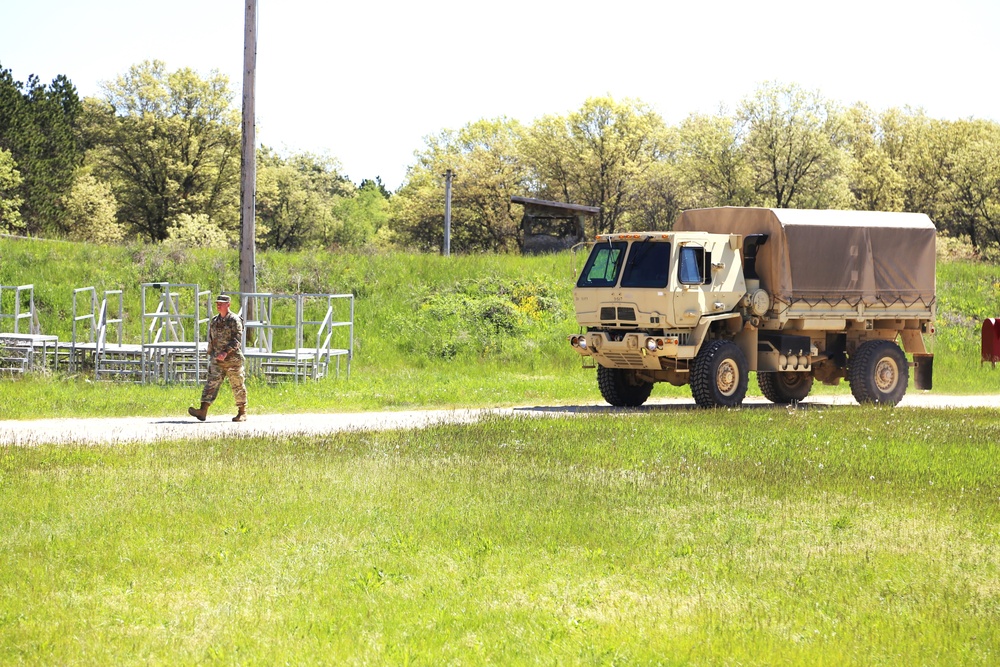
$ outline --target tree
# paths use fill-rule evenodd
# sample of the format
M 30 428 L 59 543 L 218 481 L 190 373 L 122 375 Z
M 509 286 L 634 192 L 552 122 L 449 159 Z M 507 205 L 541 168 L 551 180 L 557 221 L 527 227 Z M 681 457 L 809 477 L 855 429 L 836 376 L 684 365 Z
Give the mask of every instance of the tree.
M 180 248 L 225 248 L 233 245 L 233 236 L 210 221 L 207 215 L 203 213 L 193 215 L 185 213 L 180 213 L 173 217 L 167 231 L 166 243 Z
M 839 114 L 832 104 L 822 99 L 818 93 L 805 91 L 795 85 L 785 86 L 769 83 L 761 86 L 755 94 L 742 102 L 736 114 L 749 163 L 753 173 L 755 191 L 761 204 L 782 208 L 798 206 L 804 208 L 836 208 L 849 206 L 850 195 L 843 169 L 842 131 Z
M 951 143 L 954 148 L 948 176 L 948 204 L 943 212 L 945 227 L 953 234 L 968 236 L 973 247 L 978 250 L 1000 248 L 1000 124 L 983 120 L 961 120 L 950 124 L 949 133 L 952 137 Z
M 111 243 L 119 241 L 124 238 L 126 230 L 117 220 L 117 203 L 109 185 L 96 179 L 88 170 L 82 169 L 78 172 L 70 192 L 64 197 L 62 205 L 66 213 L 64 219 L 64 233 L 72 240 L 100 243 Z
M 0 148 L 0 232 L 9 234 L 23 232 L 23 224 L 20 209 L 23 202 L 18 194 L 18 190 L 22 182 L 21 176 L 9 151 Z
M 686 187 L 689 202 L 692 207 L 737 206 L 753 205 L 755 196 L 752 168 L 740 135 L 740 126 L 735 118 L 722 115 L 714 116 L 694 114 L 683 121 L 679 129 L 677 160 L 680 173 Z
M 883 113 L 880 119 L 883 135 L 883 146 L 893 168 L 903 179 L 903 210 L 927 213 L 942 229 L 949 202 L 948 181 L 957 147 L 955 135 L 947 122 L 929 118 L 922 110 L 901 109 L 891 109 Z
M 290 250 L 313 246 L 326 246 L 336 242 L 337 231 L 343 225 L 334 214 L 340 200 L 353 195 L 355 187 L 339 171 L 339 165 L 332 158 L 305 153 L 283 158 L 264 146 L 258 153 L 257 196 L 257 218 L 263 247 Z
M 104 100 L 88 100 L 85 106 L 86 136 L 90 150 L 87 158 L 96 166 L 96 173 L 109 182 L 119 203 L 119 219 L 138 233 L 152 240 L 164 240 L 172 221 L 180 214 L 204 215 L 208 221 L 222 229 L 233 229 L 238 226 L 239 177 L 239 115 L 232 107 L 228 79 L 214 70 L 206 80 L 187 68 L 168 73 L 161 61 L 147 61 L 133 67 L 124 75 L 104 85 Z
M 630 211 L 630 229 L 637 231 L 642 230 L 655 231 L 671 229 L 674 221 L 681 211 L 688 207 L 689 196 L 684 179 L 674 159 L 668 160 L 664 159 L 652 164 L 644 173 L 633 191 L 628 207 Z
M 882 211 L 903 211 L 905 181 L 893 166 L 890 156 L 884 145 L 884 135 L 877 116 L 866 105 L 858 104 L 845 111 L 843 118 L 844 134 L 849 153 L 847 173 L 849 187 L 854 200 L 853 208 L 861 210 Z
M 532 171 L 533 188 L 539 197 L 570 203 L 602 207 L 596 222 L 596 232 L 614 232 L 634 213 L 635 189 L 650 168 L 664 153 L 665 127 L 660 117 L 642 102 L 635 100 L 616 101 L 611 98 L 592 98 L 585 101 L 581 109 L 564 118 L 551 116 L 543 117 L 530 128 L 524 151 Z
M 394 197 L 391 218 L 394 229 L 402 243 L 428 250 L 440 248 L 443 242 L 444 184 L 443 174 L 450 168 L 456 175 L 453 186 L 451 247 L 457 251 L 504 251 L 517 248 L 520 242 L 519 223 L 513 212 L 510 196 L 525 192 L 527 172 L 518 152 L 523 129 L 516 121 L 501 119 L 475 121 L 456 131 L 446 130 L 437 136 L 426 138 L 427 148 L 418 155 L 418 163 L 409 169 L 406 182 Z
M 20 209 L 25 231 L 30 234 L 59 229 L 64 212 L 58 203 L 72 185 L 75 170 L 82 158 L 82 151 L 78 141 L 77 126 L 81 105 L 74 86 L 64 75 L 57 76 L 48 86 L 42 85 L 36 76 L 30 76 L 26 83 L 15 81 L 10 71 L 0 69 L 0 148 L 8 151 L 16 163 L 22 179 L 18 192 L 22 203 Z
M 343 197 L 334 205 L 335 217 L 339 224 L 332 234 L 334 242 L 341 245 L 359 247 L 371 242 L 387 224 L 389 217 L 389 203 L 390 199 L 380 181 L 364 180 L 353 197 Z
M 363 179 L 360 185 L 358 186 L 359 190 L 363 190 L 367 188 L 374 188 L 387 200 L 391 199 L 391 193 L 385 186 L 378 175 L 374 180 L 368 179 Z

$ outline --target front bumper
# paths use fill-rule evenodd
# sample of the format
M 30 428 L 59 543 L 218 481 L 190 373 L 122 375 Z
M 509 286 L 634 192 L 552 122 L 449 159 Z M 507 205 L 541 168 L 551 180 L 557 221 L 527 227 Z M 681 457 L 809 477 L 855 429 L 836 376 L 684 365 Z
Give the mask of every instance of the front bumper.
M 568 336 L 568 340 L 575 351 L 582 356 L 594 358 L 601 366 L 609 368 L 622 368 L 660 370 L 669 366 L 673 366 L 676 359 L 693 358 L 694 354 L 684 342 L 679 335 L 652 335 L 641 332 L 626 333 L 619 336 L 611 337 L 605 332 L 590 332 Z

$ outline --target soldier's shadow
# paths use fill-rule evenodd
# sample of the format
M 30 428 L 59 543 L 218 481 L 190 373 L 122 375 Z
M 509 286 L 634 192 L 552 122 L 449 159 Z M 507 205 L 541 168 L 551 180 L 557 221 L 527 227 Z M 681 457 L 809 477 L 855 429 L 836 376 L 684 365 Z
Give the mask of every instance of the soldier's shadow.
M 213 419 L 209 418 L 204 422 L 201 422 L 193 419 L 181 420 L 163 420 L 150 422 L 153 424 L 158 425 L 188 425 L 192 426 L 210 423 L 223 423 L 227 421 L 231 421 L 231 418 L 222 419 L 224 418 Z

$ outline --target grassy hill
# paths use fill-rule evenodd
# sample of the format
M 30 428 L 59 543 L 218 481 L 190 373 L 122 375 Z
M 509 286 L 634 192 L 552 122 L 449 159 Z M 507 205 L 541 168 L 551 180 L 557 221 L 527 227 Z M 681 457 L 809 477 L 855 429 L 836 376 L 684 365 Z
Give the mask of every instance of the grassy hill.
M 280 293 L 352 293 L 356 295 L 356 353 L 351 379 L 325 381 L 313 386 L 252 386 L 254 406 L 261 410 L 339 410 L 417 406 L 600 400 L 592 371 L 581 370 L 579 360 L 566 343 L 564 335 L 576 331 L 570 294 L 579 262 L 571 253 L 533 257 L 502 255 L 441 256 L 412 254 L 354 254 L 313 251 L 292 253 L 264 252 L 258 256 L 258 290 Z M 161 245 L 106 246 L 4 238 L 0 240 L 0 285 L 33 284 L 42 331 L 70 340 L 74 288 L 124 289 L 126 339 L 139 343 L 141 326 L 140 283 L 164 281 L 194 283 L 215 293 L 238 288 L 238 253 L 233 250 L 179 249 Z M 1000 317 L 1000 266 L 963 259 L 943 259 L 938 266 L 938 332 L 935 342 L 935 390 L 946 394 L 1000 391 L 1000 372 L 979 364 L 979 326 L 984 317 Z M 128 410 L 174 412 L 197 392 L 190 387 L 137 388 L 128 386 L 93 388 L 85 377 L 21 380 L 21 392 L 37 398 L 48 414 L 127 414 Z M 0 397 L 3 414 L 25 416 L 23 401 Z M 657 385 L 653 395 L 689 395 L 688 389 Z M 847 392 L 845 385 L 820 391 Z M 54 384 L 65 389 L 53 396 Z

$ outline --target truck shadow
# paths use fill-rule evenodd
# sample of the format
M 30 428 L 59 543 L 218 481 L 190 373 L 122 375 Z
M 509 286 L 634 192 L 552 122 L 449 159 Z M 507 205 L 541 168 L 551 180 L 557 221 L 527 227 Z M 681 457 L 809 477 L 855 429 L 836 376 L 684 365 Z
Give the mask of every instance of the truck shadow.
M 538 406 L 514 408 L 513 413 L 593 414 L 649 414 L 707 410 L 698 406 L 693 402 L 688 403 L 679 403 L 651 404 L 630 408 L 605 405 L 588 405 Z M 816 402 L 812 403 L 805 401 L 791 404 L 746 403 L 737 408 L 715 408 L 727 410 L 775 410 L 790 411 L 833 407 L 828 403 Z

